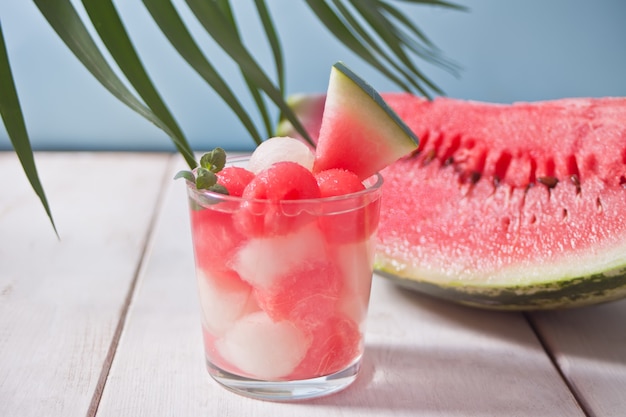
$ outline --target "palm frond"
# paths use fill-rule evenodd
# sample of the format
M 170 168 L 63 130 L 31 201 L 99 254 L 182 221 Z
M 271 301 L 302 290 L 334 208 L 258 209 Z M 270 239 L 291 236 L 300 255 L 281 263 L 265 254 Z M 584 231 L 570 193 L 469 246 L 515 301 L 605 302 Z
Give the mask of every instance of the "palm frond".
M 1 23 L 0 24 L 0 114 L 14 150 L 29 181 L 33 189 L 40 200 L 45 210 L 55 232 L 58 237 L 58 232 L 42 185 L 37 170 L 32 149 L 24 120 L 9 61 Z
M 196 165 L 195 159 L 192 150 L 181 129 L 156 89 L 142 64 L 132 44 L 116 9 L 111 0 L 83 0 L 83 4 L 93 25 L 107 49 L 133 87 L 138 93 L 144 102 L 167 128 L 170 133 L 175 145 L 191 167 Z
M 115 73 L 93 40 L 82 20 L 69 0 L 34 0 L 37 7 L 60 38 L 79 60 L 101 84 L 117 98 L 167 133 L 190 166 L 194 166 L 195 162 L 191 148 L 175 121 L 156 92 L 136 55 L 118 15 L 110 1 L 85 1 L 85 6 L 93 17 L 102 37 L 111 53 L 123 66 L 122 70 L 131 80 L 134 87 L 143 93 L 143 98 L 150 104 L 147 106 L 131 93 Z
M 254 101 L 265 127 L 266 136 L 270 136 L 273 130 L 272 120 L 266 103 L 261 90 L 247 75 L 245 72 L 241 71 L 243 78 Z M 238 26 L 231 7 L 229 0 L 217 0 L 217 4 L 219 8 L 223 13 L 232 29 L 232 35 L 236 37 L 237 41 L 241 43 L 241 40 Z
M 188 5 L 198 20 L 210 35 L 233 60 L 247 79 L 251 80 L 255 86 L 265 93 L 273 102 L 301 135 L 312 144 L 313 143 L 308 134 L 287 103 L 282 94 L 245 46 L 238 35 L 230 24 L 228 18 L 216 3 L 210 1 L 196 0 L 187 0 Z
M 224 77 L 205 55 L 170 0 L 142 0 L 153 20 L 181 57 L 233 111 L 256 144 L 272 134 L 276 127 L 271 118 L 270 103 L 281 113 L 277 117 L 287 119 L 299 133 L 312 144 L 310 137 L 286 101 L 284 57 L 279 34 L 265 0 L 253 0 L 273 59 L 273 71 L 266 71 L 254 55 L 244 44 L 230 0 L 185 0 L 186 4 L 207 34 L 236 64 L 253 100 L 265 132 L 263 136 L 251 115 L 231 88 L 230 77 Z M 192 169 L 197 165 L 187 139 L 148 75 L 114 5 L 112 0 L 81 0 L 89 20 L 107 52 L 123 75 L 125 82 L 115 72 L 72 4 L 70 0 L 32 0 L 59 37 L 89 72 L 114 96 L 165 132 Z M 428 96 L 444 93 L 420 69 L 414 61 L 416 57 L 457 75 L 458 67 L 446 58 L 428 37 L 399 9 L 386 0 L 304 0 L 305 5 L 337 40 L 401 89 Z M 52 217 L 35 166 L 33 155 L 10 70 L 5 47 L 0 61 L 0 103 L 3 121 L 26 174 L 52 221 Z M 462 10 L 466 8 L 444 0 L 397 0 L 407 3 Z M 126 87 L 126 80 L 135 92 Z
M 195 41 L 178 13 L 169 0 L 142 0 L 145 6 L 162 32 L 184 60 L 199 74 L 230 108 L 236 115 L 255 143 L 260 144 L 263 139 L 252 119 L 228 84 L 215 67 L 205 56 Z

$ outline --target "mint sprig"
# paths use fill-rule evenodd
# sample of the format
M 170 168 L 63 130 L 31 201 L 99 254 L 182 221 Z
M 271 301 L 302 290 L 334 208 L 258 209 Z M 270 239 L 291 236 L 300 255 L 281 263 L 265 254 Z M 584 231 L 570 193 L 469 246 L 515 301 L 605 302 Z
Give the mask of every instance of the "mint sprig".
M 199 165 L 196 169 L 195 172 L 186 170 L 179 171 L 174 177 L 174 179 L 184 178 L 186 180 L 194 183 L 197 189 L 204 189 L 215 192 L 228 195 L 229 193 L 225 187 L 217 183 L 217 173 L 223 169 L 226 163 L 226 153 L 222 148 L 218 147 L 206 153 L 200 158 Z

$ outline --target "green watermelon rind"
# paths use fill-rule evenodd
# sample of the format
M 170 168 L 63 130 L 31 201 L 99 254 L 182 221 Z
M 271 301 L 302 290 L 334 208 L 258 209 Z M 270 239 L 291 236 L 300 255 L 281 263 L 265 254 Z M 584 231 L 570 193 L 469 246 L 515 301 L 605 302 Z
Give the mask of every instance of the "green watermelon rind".
M 464 305 L 496 310 L 518 311 L 549 310 L 581 307 L 613 301 L 626 297 L 626 264 L 608 270 L 584 276 L 566 278 L 548 282 L 518 284 L 520 285 L 499 285 L 460 283 L 445 283 L 439 284 L 432 282 L 420 280 L 414 277 L 404 277 L 392 268 L 378 262 L 375 266 L 376 273 L 403 287 L 413 290 L 438 298 Z

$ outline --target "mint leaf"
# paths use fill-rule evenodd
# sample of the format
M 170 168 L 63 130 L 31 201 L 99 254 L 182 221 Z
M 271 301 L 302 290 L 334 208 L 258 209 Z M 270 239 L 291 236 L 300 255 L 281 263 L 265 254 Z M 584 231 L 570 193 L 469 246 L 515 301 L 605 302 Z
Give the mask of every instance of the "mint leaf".
M 208 189 L 213 186 L 217 183 L 217 177 L 214 172 L 213 172 L 208 169 L 203 167 L 198 167 L 196 173 L 197 171 L 197 177 L 195 181 L 197 189 Z
M 208 188 L 208 190 L 213 192 L 229 195 L 229 193 L 227 189 L 222 185 L 217 183 L 212 186 Z
M 200 160 L 200 167 L 208 170 L 214 173 L 221 171 L 224 167 L 226 163 L 226 154 L 224 150 L 220 147 L 216 147 L 215 149 L 203 155 Z
M 174 179 L 184 178 L 185 179 L 192 182 L 195 182 L 195 177 L 193 173 L 191 171 L 183 170 L 184 171 L 179 171 L 174 177 Z

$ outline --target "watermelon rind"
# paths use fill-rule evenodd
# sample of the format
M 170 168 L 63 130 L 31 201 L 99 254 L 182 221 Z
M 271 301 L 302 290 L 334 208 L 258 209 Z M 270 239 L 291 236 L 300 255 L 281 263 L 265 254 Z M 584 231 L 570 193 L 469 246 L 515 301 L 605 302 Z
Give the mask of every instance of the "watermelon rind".
M 376 273 L 402 287 L 448 301 L 468 306 L 494 310 L 513 311 L 532 311 L 576 308 L 610 302 L 626 297 L 626 265 L 594 274 L 544 282 L 529 283 L 513 285 L 495 285 L 471 283 L 447 282 L 437 283 L 405 275 L 379 262 L 375 267 Z

